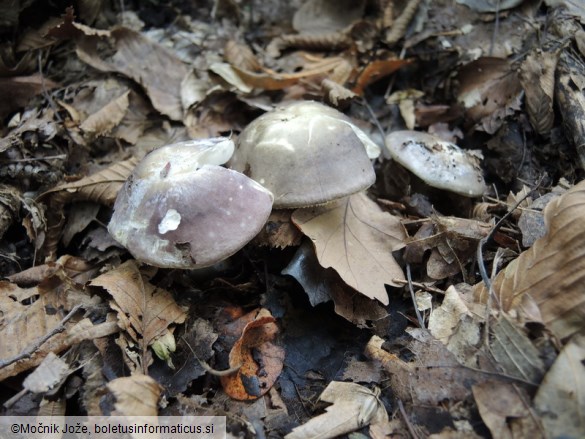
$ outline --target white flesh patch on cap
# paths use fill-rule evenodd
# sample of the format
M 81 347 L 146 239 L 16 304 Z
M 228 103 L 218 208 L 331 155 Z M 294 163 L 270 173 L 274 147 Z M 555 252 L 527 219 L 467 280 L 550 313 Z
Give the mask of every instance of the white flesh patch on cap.
M 173 209 L 169 209 L 161 221 L 158 226 L 158 230 L 160 234 L 164 234 L 170 231 L 177 229 L 181 221 L 181 217 L 180 213 Z

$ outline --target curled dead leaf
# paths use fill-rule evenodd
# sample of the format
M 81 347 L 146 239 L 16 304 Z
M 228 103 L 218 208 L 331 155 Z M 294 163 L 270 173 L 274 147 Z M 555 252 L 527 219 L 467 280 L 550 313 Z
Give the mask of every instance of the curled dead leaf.
M 267 309 L 259 309 L 239 318 L 246 323 L 239 338 L 234 345 L 229 354 L 229 362 L 230 368 L 239 368 L 234 374 L 220 377 L 221 382 L 225 392 L 231 397 L 238 400 L 254 400 L 268 392 L 282 371 L 285 353 L 284 349 L 271 342 L 277 334 L 278 330 L 275 320 Z M 236 323 L 236 327 L 241 326 Z

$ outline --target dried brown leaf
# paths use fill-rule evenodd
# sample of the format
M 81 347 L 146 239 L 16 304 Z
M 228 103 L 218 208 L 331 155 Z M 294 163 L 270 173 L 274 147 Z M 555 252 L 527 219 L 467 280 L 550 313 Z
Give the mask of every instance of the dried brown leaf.
M 148 349 L 156 340 L 169 334 L 169 325 L 184 323 L 187 312 L 177 305 L 170 293 L 151 284 L 142 276 L 135 262 L 131 260 L 115 269 L 103 274 L 91 281 L 90 285 L 103 287 L 113 296 L 114 300 L 110 305 L 118 314 L 118 324 L 131 338 L 138 345 L 142 361 L 142 368 L 146 371 L 151 359 Z
M 467 116 L 485 132 L 492 134 L 501 126 L 506 116 L 512 114 L 518 109 L 517 102 L 522 90 L 518 78 L 509 61 L 500 58 L 482 57 L 462 67 L 459 72 L 460 88 L 458 94 L 458 100 L 465 107 Z
M 68 364 L 55 354 L 53 352 L 49 352 L 38 367 L 23 381 L 23 387 L 29 391 L 35 393 L 43 393 L 52 389 L 71 373 Z
M 553 104 L 555 81 L 555 72 L 559 53 L 547 52 L 543 53 L 535 52 L 527 56 L 520 69 L 520 80 L 525 93 L 526 105 L 531 124 L 538 133 L 542 135 L 548 134 L 552 128 L 554 123 L 554 115 Z
M 46 260 L 55 260 L 56 252 L 61 235 L 65 220 L 63 210 L 65 204 L 75 201 L 91 201 L 109 206 L 113 205 L 119 191 L 139 160 L 134 157 L 127 160 L 115 163 L 103 170 L 75 182 L 62 184 L 41 195 L 39 199 L 46 202 L 49 207 L 47 214 L 47 235 L 42 250 L 39 254 L 40 258 L 44 255 Z
M 157 416 L 158 412 L 158 401 L 162 393 L 162 387 L 150 376 L 139 374 L 127 377 L 123 377 L 110 381 L 107 385 L 108 390 L 113 393 L 116 399 L 115 407 L 118 415 L 129 416 Z
M 536 408 L 542 416 L 542 422 L 548 437 L 581 437 L 585 429 L 585 378 L 585 336 L 582 332 L 574 335 L 558 356 L 555 362 L 544 378 L 535 397 L 534 402 Z
M 224 56 L 227 62 L 231 65 L 246 71 L 253 72 L 261 70 L 262 66 L 250 48 L 246 45 L 237 42 L 233 40 L 229 40 L 224 47 Z
M 112 101 L 83 121 L 80 127 L 84 131 L 93 133 L 97 136 L 102 136 L 108 133 L 122 121 L 129 107 L 129 98 L 130 90 L 128 90 L 118 98 Z
M 520 437 L 542 437 L 542 432 L 531 413 L 529 404 L 530 398 L 524 390 L 515 384 L 495 381 L 488 381 L 473 386 L 472 390 L 480 415 L 494 438 L 509 439 Z M 527 433 L 529 427 L 532 434 L 517 435 L 520 431 Z M 524 424 L 521 430 L 519 424 Z
M 362 192 L 322 206 L 296 210 L 293 214 L 293 222 L 313 241 L 320 264 L 326 268 L 331 267 L 336 270 L 344 281 L 359 292 L 384 304 L 388 304 L 388 298 L 384 284 L 397 286 L 393 279 L 404 278 L 401 268 L 393 258 L 392 252 L 403 247 L 406 236 L 399 219 L 385 212 Z
M 110 58 L 102 58 L 97 49 L 98 38 L 87 38 L 78 43 L 78 55 L 84 62 L 101 71 L 117 72 L 131 78 L 144 88 L 154 107 L 160 112 L 173 120 L 183 120 L 183 109 L 181 103 L 181 83 L 188 73 L 188 69 L 179 58 L 167 49 L 135 31 L 124 27 L 119 27 L 111 31 L 110 42 L 115 52 Z
M 322 414 L 295 428 L 292 432 L 285 436 L 286 439 L 320 438 L 324 439 L 337 437 L 371 424 L 384 423 L 388 421 L 388 415 L 384 406 L 379 397 L 379 390 L 372 391 L 366 387 L 353 383 L 332 381 L 323 392 L 318 399 L 334 404 L 326 408 L 326 413 Z
M 295 13 L 293 17 L 293 28 L 300 33 L 309 34 L 320 34 L 330 32 L 339 31 L 345 28 L 361 18 L 365 10 L 366 1 L 362 0 L 309 0 L 302 5 Z
M 544 324 L 560 339 L 570 336 L 584 327 L 585 305 L 585 296 L 582 291 L 585 286 L 585 224 L 582 219 L 585 214 L 585 182 L 581 182 L 561 196 L 550 202 L 545 209 L 545 223 L 548 231 L 545 236 L 537 240 L 531 248 L 524 252 L 498 275 L 493 285 L 494 291 L 499 298 L 499 304 L 504 311 L 521 310 L 525 299 L 532 299 L 538 306 Z M 479 285 L 476 292 L 484 299 L 486 292 L 484 286 Z

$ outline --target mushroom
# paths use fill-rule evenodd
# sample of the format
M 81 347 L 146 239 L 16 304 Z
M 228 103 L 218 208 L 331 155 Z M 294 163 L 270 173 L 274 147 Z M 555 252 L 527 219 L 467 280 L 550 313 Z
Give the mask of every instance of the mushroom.
M 233 142 L 225 137 L 179 143 L 159 148 L 146 155 L 136 167 L 118 194 L 114 207 L 114 212 L 108 227 L 109 233 L 137 259 L 155 266 L 169 268 L 200 268 L 212 265 L 230 256 L 239 250 L 257 234 L 265 223 L 271 211 L 273 197 L 269 191 L 241 173 L 219 166 L 229 160 L 234 148 Z
M 481 154 L 477 152 L 468 152 L 451 143 L 429 134 L 421 132 L 404 130 L 393 132 L 386 137 L 386 149 L 394 160 L 416 175 L 430 186 L 459 194 L 468 197 L 481 197 L 487 189 L 485 184 L 480 165 Z
M 261 116 L 248 125 L 239 137 L 236 150 L 229 164 L 232 169 L 242 172 L 261 184 L 274 194 L 274 208 L 306 207 L 325 203 L 364 190 L 375 182 L 375 174 L 370 159 L 379 156 L 380 148 L 347 117 L 338 111 L 317 102 L 305 101 L 282 106 Z

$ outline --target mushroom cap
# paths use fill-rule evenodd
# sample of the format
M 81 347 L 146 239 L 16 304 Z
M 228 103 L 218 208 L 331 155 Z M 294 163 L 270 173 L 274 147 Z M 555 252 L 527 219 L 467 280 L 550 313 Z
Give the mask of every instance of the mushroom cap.
M 274 194 L 276 208 L 306 207 L 325 203 L 366 189 L 375 182 L 375 174 L 369 156 L 378 157 L 380 149 L 344 115 L 338 111 L 317 102 L 305 101 L 282 106 L 257 118 L 246 127 L 239 137 L 236 150 L 229 164 L 231 168 L 244 173 L 264 186 Z
M 135 258 L 155 266 L 169 268 L 200 268 L 212 265 L 234 254 L 253 238 L 264 225 L 271 211 L 272 203 L 272 194 L 259 184 L 240 173 L 217 165 L 203 163 L 208 160 L 212 162 L 223 161 L 229 151 L 229 145 L 222 145 L 215 149 L 197 142 L 188 146 L 182 144 L 165 146 L 150 153 L 139 163 L 119 193 L 114 206 L 114 213 L 107 229 L 117 241 L 126 247 Z M 216 147 L 221 142 L 214 142 Z
M 385 140 L 386 147 L 392 158 L 421 179 L 430 186 L 452 192 L 469 197 L 479 197 L 487 190 L 480 165 L 481 155 L 476 152 L 468 152 L 451 143 L 429 134 L 421 132 L 404 130 L 390 133 Z

